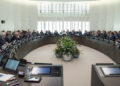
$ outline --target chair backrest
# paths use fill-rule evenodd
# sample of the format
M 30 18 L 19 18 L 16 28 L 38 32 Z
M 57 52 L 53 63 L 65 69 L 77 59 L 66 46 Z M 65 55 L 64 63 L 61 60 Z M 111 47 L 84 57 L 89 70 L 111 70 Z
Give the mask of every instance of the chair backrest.
M 2 63 L 2 61 L 4 57 L 3 55 L 0 55 L 0 66 Z

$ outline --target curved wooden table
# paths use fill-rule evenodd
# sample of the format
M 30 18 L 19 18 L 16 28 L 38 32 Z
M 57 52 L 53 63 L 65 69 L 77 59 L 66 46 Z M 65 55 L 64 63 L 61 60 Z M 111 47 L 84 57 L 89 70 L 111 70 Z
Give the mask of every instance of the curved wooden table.
M 99 51 L 103 53 L 108 56 L 117 63 L 120 63 L 120 49 L 114 46 L 112 45 L 114 44 L 109 44 L 106 42 L 99 40 L 97 40 L 89 38 L 81 37 L 71 36 L 72 39 L 78 42 L 78 44 L 84 45 L 90 47 Z M 43 38 L 35 39 L 31 41 L 21 44 L 23 45 L 17 50 L 16 54 L 16 58 L 24 58 L 28 53 L 37 48 L 48 44 L 54 44 L 62 37 L 45 37 Z

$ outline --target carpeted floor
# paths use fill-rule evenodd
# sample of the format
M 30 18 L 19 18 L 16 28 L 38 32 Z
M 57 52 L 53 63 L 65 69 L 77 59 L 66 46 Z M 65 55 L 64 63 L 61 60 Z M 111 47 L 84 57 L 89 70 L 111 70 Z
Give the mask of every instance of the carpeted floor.
M 109 57 L 98 51 L 88 47 L 82 45 L 78 45 L 79 50 L 81 50 L 81 53 L 79 58 L 78 59 L 74 59 L 70 62 L 65 62 L 61 59 L 56 58 L 54 54 L 54 50 L 56 47 L 56 45 L 54 44 L 49 44 L 51 45 L 47 45 L 39 48 L 35 50 L 28 54 L 25 58 L 26 59 L 31 62 L 33 63 L 35 62 L 48 63 L 46 62 L 56 64 L 62 64 L 64 68 L 64 86 L 90 86 L 91 80 L 91 65 L 97 63 L 106 63 L 113 62 Z

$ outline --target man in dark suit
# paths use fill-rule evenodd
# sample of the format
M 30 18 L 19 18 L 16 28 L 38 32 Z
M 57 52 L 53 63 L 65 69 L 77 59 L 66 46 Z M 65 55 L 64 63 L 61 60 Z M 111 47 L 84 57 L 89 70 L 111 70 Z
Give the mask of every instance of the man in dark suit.
M 58 34 L 57 30 L 55 30 L 54 35 L 55 36 L 59 36 L 59 32 Z
M 51 31 L 50 33 L 50 30 L 47 30 L 45 33 L 46 36 L 52 36 L 53 35 Z
M 78 36 L 82 36 L 82 32 L 79 30 L 80 31 L 76 31 L 75 34 Z
M 76 35 L 75 34 L 75 30 L 72 30 L 71 35 L 72 36 Z
M 118 33 L 118 37 L 120 40 L 120 30 Z
M 110 35 L 110 40 L 115 41 L 116 39 L 116 38 L 113 32 L 111 32 Z
M 6 44 L 6 45 L 10 44 L 8 43 L 8 39 L 6 35 L 6 32 L 2 32 L 2 34 L 0 36 L 0 49 L 2 49 L 2 46 Z
M 11 43 L 12 41 L 12 36 L 13 38 L 11 31 L 7 31 L 6 35 L 8 43 Z
M 13 38 L 12 36 L 12 41 L 17 40 L 21 40 L 21 36 L 19 32 L 17 30 L 14 34 Z
M 106 31 L 102 31 L 102 34 L 101 32 L 100 36 L 103 40 L 106 39 L 107 39 L 107 35 Z
M 62 36 L 66 36 L 66 33 L 64 29 L 61 33 L 60 31 L 60 35 Z
M 45 35 L 43 31 L 41 29 L 40 34 L 40 36 L 44 36 Z
M 68 36 L 72 35 L 71 34 L 71 33 L 68 29 L 66 32 L 67 37 Z
M 88 33 L 85 29 L 85 31 L 83 35 L 83 36 L 87 37 L 87 33 Z
M 34 30 L 33 29 L 32 36 L 35 37 L 37 36 L 37 32 Z

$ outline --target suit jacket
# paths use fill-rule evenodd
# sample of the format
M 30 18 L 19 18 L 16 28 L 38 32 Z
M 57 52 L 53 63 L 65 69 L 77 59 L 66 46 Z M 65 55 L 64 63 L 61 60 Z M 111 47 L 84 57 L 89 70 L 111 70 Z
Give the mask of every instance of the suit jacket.
M 4 37 L 0 36 L 0 47 L 6 43 L 7 41 L 8 43 L 8 41 L 7 37 L 3 38 Z
M 12 41 L 17 40 L 21 40 L 21 37 L 19 37 L 13 36 L 12 39 Z
M 116 38 L 113 34 L 110 38 L 110 40 L 115 41 Z

